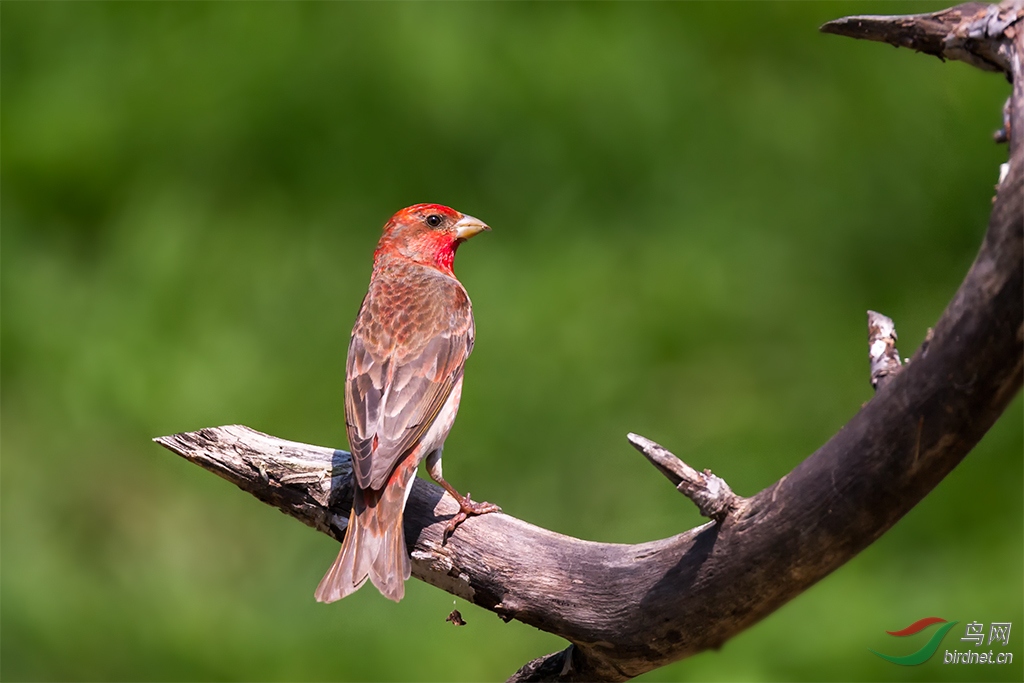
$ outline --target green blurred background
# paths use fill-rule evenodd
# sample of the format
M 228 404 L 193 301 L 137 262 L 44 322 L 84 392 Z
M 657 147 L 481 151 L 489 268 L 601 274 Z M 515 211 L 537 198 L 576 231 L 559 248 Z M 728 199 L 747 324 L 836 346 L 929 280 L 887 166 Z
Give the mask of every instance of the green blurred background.
M 903 355 L 910 355 L 954 292 L 980 245 L 1004 148 L 991 142 L 1009 86 L 1001 77 L 902 50 L 817 33 L 819 24 L 842 15 L 936 10 L 944 4 L 516 4 L 2 3 L 2 576 L 0 677 L 6 680 L 495 680 L 564 642 L 458 601 L 468 627 L 444 623 L 454 598 L 414 580 L 397 606 L 368 589 L 331 607 L 314 603 L 312 592 L 338 545 L 150 442 L 154 436 L 233 422 L 309 443 L 344 446 L 342 379 L 347 336 L 365 288 L 380 227 L 394 210 L 421 201 L 445 203 L 484 219 L 495 229 L 461 249 L 456 269 L 474 299 L 478 332 L 459 418 L 446 449 L 445 470 L 454 484 L 532 523 L 587 539 L 631 543 L 667 536 L 701 523 L 696 511 L 624 441 L 629 430 L 655 438 L 698 467 L 710 467 L 746 496 L 768 486 L 824 442 L 869 399 L 864 310 L 874 307 L 896 319 Z M 1022 404 L 1019 397 L 976 450 L 891 532 L 833 575 L 722 648 L 650 673 L 644 680 L 1019 680 L 1024 677 Z M 940 655 L 919 667 L 896 667 L 867 652 L 910 653 L 925 639 L 893 639 L 883 633 L 932 615 L 965 622 L 1011 621 L 1012 666 L 943 666 Z M 957 626 L 944 647 L 965 649 Z

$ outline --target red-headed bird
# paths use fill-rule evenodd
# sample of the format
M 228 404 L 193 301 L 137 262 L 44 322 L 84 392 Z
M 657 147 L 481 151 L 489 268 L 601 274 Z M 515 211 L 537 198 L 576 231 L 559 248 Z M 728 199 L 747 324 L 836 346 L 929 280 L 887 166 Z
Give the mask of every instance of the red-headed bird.
M 447 524 L 449 532 L 469 515 L 499 511 L 498 505 L 472 502 L 468 494 L 464 497 L 442 478 L 441 456 L 444 442 L 454 422 L 461 397 L 464 365 L 474 346 L 474 326 L 470 298 L 452 270 L 456 250 L 462 242 L 490 228 L 477 219 L 441 205 L 419 204 L 399 211 L 386 224 L 376 250 L 370 284 L 352 332 L 346 365 L 345 414 L 354 474 L 354 499 L 340 554 L 314 593 L 319 602 L 333 602 L 353 593 L 369 578 L 384 596 L 397 602 L 404 596 L 404 581 L 410 577 L 411 565 L 404 538 L 403 513 L 417 467 L 426 457 L 428 474 L 460 503 L 460 512 Z

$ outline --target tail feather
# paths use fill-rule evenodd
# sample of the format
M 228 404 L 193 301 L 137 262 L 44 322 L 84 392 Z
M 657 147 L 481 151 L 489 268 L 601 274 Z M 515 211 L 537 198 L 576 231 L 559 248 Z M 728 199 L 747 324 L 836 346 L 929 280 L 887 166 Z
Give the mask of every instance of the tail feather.
M 339 555 L 318 586 L 315 596 L 318 601 L 328 603 L 339 600 L 356 591 L 369 579 L 385 597 L 397 602 L 404 596 L 404 582 L 411 576 L 411 563 L 406 547 L 403 526 L 403 511 L 416 467 L 398 466 L 383 489 L 377 490 L 356 488 L 349 522 Z

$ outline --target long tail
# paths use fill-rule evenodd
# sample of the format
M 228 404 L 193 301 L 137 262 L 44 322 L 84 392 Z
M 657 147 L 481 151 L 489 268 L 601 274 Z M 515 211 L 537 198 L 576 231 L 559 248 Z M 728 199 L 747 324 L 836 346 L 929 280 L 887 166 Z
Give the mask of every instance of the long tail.
M 416 467 L 403 464 L 398 466 L 382 489 L 378 490 L 355 488 L 352 508 L 347 529 L 339 555 L 320 583 L 315 593 L 317 601 L 327 603 L 339 600 L 356 591 L 369 579 L 385 597 L 397 602 L 404 596 L 404 582 L 411 576 L 411 565 L 405 542 L 403 527 L 403 511 Z

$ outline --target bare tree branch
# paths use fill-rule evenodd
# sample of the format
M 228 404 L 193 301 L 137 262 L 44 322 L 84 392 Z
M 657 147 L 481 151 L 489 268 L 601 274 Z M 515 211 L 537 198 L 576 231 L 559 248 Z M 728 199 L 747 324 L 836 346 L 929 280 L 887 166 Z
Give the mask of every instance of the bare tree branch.
M 935 327 L 933 336 L 898 373 L 879 383 L 876 394 L 834 437 L 780 480 L 748 499 L 719 493 L 729 503 L 709 523 L 667 539 L 633 545 L 595 543 L 564 536 L 499 513 L 469 519 L 443 544 L 443 523 L 458 507 L 434 485 L 417 479 L 406 511 L 405 528 L 416 577 L 492 611 L 566 638 L 571 647 L 526 664 L 510 680 L 623 680 L 721 644 L 764 617 L 855 556 L 897 522 L 967 455 L 1018 392 L 1024 379 L 1024 103 L 1020 56 L 1024 48 L 1020 1 L 994 6 L 971 4 L 932 14 L 900 17 L 857 17 L 829 23 L 822 30 L 902 45 L 1008 74 L 1013 81 L 1010 116 L 1010 161 L 999 183 L 987 232 L 977 258 Z M 283 441 L 235 425 L 156 439 L 163 445 L 336 539 L 343 537 L 351 500 L 351 467 L 347 452 Z M 711 481 L 693 470 L 672 474 L 674 465 L 659 452 L 660 469 L 675 481 L 691 480 L 691 498 Z M 647 455 L 655 447 L 633 439 Z

